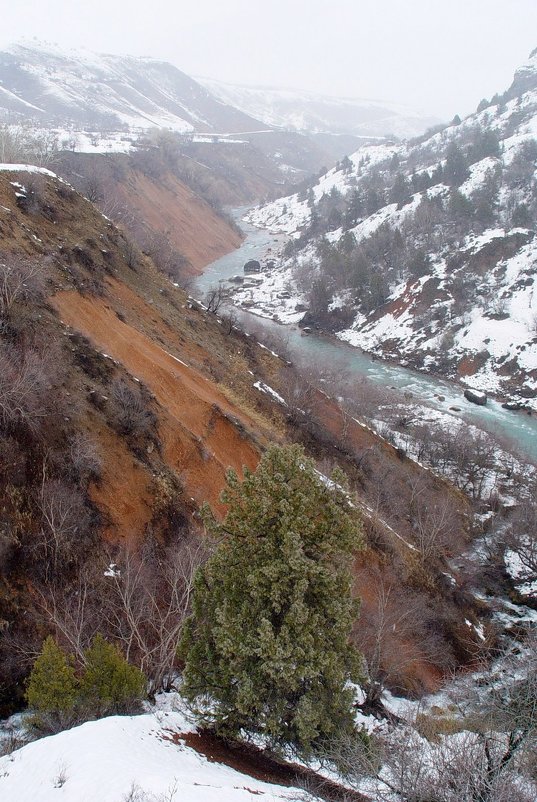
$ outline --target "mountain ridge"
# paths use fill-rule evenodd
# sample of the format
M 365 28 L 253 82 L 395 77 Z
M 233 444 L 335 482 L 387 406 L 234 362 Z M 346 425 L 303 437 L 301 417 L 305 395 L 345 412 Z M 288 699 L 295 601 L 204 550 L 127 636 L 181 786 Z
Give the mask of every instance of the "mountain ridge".
M 350 135 L 368 140 L 389 138 L 394 136 L 404 138 L 420 134 L 427 128 L 441 122 L 434 116 L 423 113 L 397 103 L 373 99 L 332 96 L 305 90 L 271 87 L 251 86 L 221 82 L 207 77 L 198 77 L 200 82 L 225 101 L 271 125 L 311 134 L 330 133 L 336 135 Z

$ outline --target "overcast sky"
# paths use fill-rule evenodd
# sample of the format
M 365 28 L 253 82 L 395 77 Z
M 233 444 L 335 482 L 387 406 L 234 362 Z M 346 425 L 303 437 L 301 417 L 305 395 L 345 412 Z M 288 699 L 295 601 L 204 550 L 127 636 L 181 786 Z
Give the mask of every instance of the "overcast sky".
M 0 47 L 25 37 L 36 37 L 65 46 L 84 47 L 98 51 L 152 56 L 170 61 L 185 72 L 235 83 L 291 87 L 329 94 L 390 100 L 445 118 L 473 111 L 480 99 L 508 87 L 514 70 L 537 45 L 537 0 L 313 0 L 99 0 L 0 0 Z

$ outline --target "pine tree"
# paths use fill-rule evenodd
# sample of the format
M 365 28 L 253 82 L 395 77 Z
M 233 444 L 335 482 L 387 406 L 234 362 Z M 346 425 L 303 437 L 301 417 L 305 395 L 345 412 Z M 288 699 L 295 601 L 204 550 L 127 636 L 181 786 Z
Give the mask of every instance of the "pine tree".
M 142 672 L 136 667 L 128 663 L 117 648 L 105 640 L 102 635 L 98 633 L 85 653 L 86 665 L 85 670 L 81 683 L 81 695 L 84 705 L 90 710 L 93 715 L 105 715 L 113 713 L 136 712 L 140 707 L 140 702 L 146 695 L 146 680 Z
M 48 636 L 43 643 L 42 650 L 35 662 L 28 681 L 26 696 L 28 703 L 34 714 L 30 721 L 35 728 L 50 731 L 57 731 L 65 728 L 74 723 L 76 716 L 76 707 L 78 699 L 79 685 L 71 659 L 58 645 L 52 637 Z
M 444 170 L 444 180 L 449 186 L 458 187 L 465 181 L 468 176 L 468 169 L 467 160 L 461 148 L 454 142 L 450 142 L 446 150 L 446 160 Z
M 242 729 L 262 733 L 273 744 L 290 743 L 306 751 L 338 733 L 353 730 L 352 691 L 347 681 L 359 679 L 360 657 L 348 639 L 358 610 L 351 596 L 351 577 L 347 567 L 361 542 L 360 524 L 343 491 L 333 484 L 329 487 L 321 481 L 313 465 L 299 446 L 269 448 L 254 474 L 245 468 L 243 482 L 230 470 L 222 499 L 229 512 L 221 524 L 206 510 L 207 528 L 221 543 L 196 578 L 192 617 L 187 624 L 180 650 L 186 661 L 183 691 L 206 724 L 225 734 L 236 735 Z

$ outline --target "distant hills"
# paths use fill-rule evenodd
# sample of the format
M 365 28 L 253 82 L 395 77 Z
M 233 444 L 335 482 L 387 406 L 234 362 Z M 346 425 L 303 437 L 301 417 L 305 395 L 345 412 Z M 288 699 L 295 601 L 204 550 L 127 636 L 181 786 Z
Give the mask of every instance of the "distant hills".
M 197 79 L 220 99 L 269 125 L 308 134 L 324 134 L 349 135 L 360 138 L 407 138 L 420 134 L 429 127 L 439 123 L 440 119 L 413 110 L 407 107 L 382 101 L 359 98 L 334 97 L 310 92 L 272 87 L 254 87 L 224 83 L 206 78 Z
M 214 96 L 211 92 L 169 63 L 153 59 L 97 54 L 80 50 L 64 51 L 52 45 L 34 42 L 14 45 L 0 54 L 0 116 L 11 122 L 30 117 L 40 122 L 53 125 L 72 124 L 94 128 L 118 129 L 159 127 L 181 132 L 208 132 L 229 133 L 257 131 L 266 126 Z
M 153 128 L 166 128 L 181 133 L 228 134 L 250 134 L 274 130 L 318 136 L 316 145 L 341 155 L 351 152 L 365 141 L 377 138 L 402 138 L 418 134 L 439 120 L 402 107 L 377 101 L 337 98 L 290 90 L 257 88 L 224 84 L 208 79 L 195 80 L 169 63 L 152 58 L 97 54 L 89 51 L 61 49 L 54 44 L 32 41 L 12 45 L 0 53 L 0 121 L 15 123 L 29 119 L 42 125 L 100 131 L 129 131 Z

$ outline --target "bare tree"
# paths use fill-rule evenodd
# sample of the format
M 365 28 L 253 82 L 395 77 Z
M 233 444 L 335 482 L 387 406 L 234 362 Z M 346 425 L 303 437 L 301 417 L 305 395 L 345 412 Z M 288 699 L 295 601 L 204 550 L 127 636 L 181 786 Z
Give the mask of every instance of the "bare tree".
M 40 605 L 48 624 L 55 628 L 56 639 L 63 642 L 68 651 L 72 653 L 80 664 L 84 666 L 86 659 L 85 652 L 95 636 L 102 628 L 102 607 L 104 599 L 102 593 L 102 567 L 97 569 L 86 566 L 78 574 L 77 581 L 74 587 L 66 587 L 63 582 L 49 582 L 38 592 Z
M 144 560 L 141 556 L 124 553 L 118 559 L 113 569 L 108 571 L 109 593 L 105 613 L 107 627 L 111 634 L 122 646 L 127 658 L 136 663 L 149 678 L 152 691 L 170 688 L 174 678 L 177 649 L 184 622 L 189 611 L 195 571 L 203 559 L 203 546 L 201 541 L 182 542 L 178 548 L 168 551 L 164 558 L 151 561 Z
M 133 553 L 124 548 L 120 553 L 110 553 L 92 565 L 87 564 L 80 572 L 75 586 L 65 586 L 57 581 L 47 582 L 40 592 L 40 605 L 48 622 L 54 626 L 56 635 L 75 656 L 82 666 L 86 658 L 84 654 L 96 633 L 100 632 L 118 644 L 129 661 L 138 666 L 148 678 L 151 692 L 171 688 L 176 675 L 177 649 L 185 620 L 190 611 L 190 603 L 196 569 L 204 559 L 205 547 L 202 540 L 186 538 L 157 555 L 144 552 Z
M 219 282 L 219 284 L 208 289 L 204 296 L 203 300 L 207 311 L 214 314 L 217 314 L 219 310 L 229 299 L 229 290 L 225 288 L 223 284 Z
M 45 467 L 42 482 L 37 501 L 42 520 L 40 530 L 31 549 L 37 556 L 46 576 L 57 575 L 60 565 L 66 566 L 81 558 L 89 532 L 91 517 L 81 492 L 58 479 L 47 479 Z
M 418 548 L 423 563 L 428 564 L 432 560 L 442 556 L 456 545 L 456 540 L 459 532 L 457 511 L 450 500 L 444 498 L 432 500 L 429 496 L 422 496 L 413 504 L 412 524 L 415 544 Z
M 418 677 L 414 688 L 408 688 L 413 672 L 409 669 L 418 664 L 443 665 L 446 670 L 453 664 L 453 657 L 445 642 L 433 627 L 434 615 L 424 603 L 423 597 L 404 590 L 392 584 L 386 584 L 379 572 L 375 575 L 376 593 L 376 603 L 362 610 L 355 636 L 356 641 L 367 662 L 366 703 L 374 707 L 379 704 L 383 691 L 388 687 L 401 691 L 409 690 L 420 691 Z M 401 678 L 408 675 L 404 685 Z
M 520 583 L 529 583 L 530 589 L 537 578 L 537 502 L 534 496 L 534 488 L 531 488 L 531 495 L 520 502 L 513 514 L 505 540 L 508 548 L 517 555 L 520 566 L 517 578 Z M 535 597 L 537 590 L 527 595 Z
M 236 327 L 238 320 L 237 312 L 231 307 L 222 315 L 220 319 L 223 327 L 224 333 L 228 335 L 232 333 L 233 329 Z

